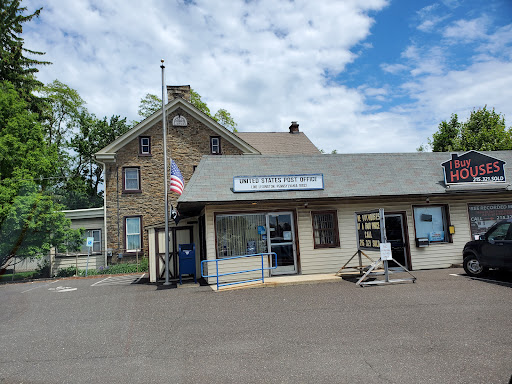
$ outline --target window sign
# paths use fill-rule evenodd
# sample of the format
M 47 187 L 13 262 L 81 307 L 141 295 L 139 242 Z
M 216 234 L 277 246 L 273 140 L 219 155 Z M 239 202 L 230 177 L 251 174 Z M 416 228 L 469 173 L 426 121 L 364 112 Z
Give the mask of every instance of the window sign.
M 445 236 L 444 235 L 444 231 L 434 231 L 429 233 L 429 241 L 432 242 L 439 242 L 444 241 Z
M 474 240 L 478 236 L 485 233 L 492 225 L 498 221 L 512 218 L 512 203 L 488 203 L 484 204 L 468 204 L 468 210 L 470 222 L 471 236 Z
M 414 218 L 416 234 L 416 238 L 428 238 L 432 242 L 443 242 L 447 241 L 445 234 L 446 232 L 446 221 L 445 206 L 424 206 L 422 207 L 414 207 Z
M 301 190 L 320 190 L 324 189 L 323 174 L 304 174 L 300 175 L 281 175 L 259 176 L 235 176 L 233 179 L 233 192 L 255 192 L 278 191 Z

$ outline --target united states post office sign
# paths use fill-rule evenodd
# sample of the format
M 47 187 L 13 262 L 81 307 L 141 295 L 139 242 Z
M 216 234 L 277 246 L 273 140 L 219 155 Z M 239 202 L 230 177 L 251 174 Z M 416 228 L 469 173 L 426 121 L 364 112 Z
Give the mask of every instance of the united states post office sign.
M 301 174 L 299 175 L 281 175 L 259 176 L 235 176 L 233 179 L 233 192 L 260 192 L 302 190 L 324 190 L 323 174 Z

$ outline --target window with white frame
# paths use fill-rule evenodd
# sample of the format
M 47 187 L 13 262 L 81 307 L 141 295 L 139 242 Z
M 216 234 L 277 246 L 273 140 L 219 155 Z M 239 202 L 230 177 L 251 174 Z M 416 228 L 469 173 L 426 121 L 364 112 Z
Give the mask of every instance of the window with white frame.
M 150 137 L 145 137 L 147 136 L 141 137 L 143 136 L 139 137 L 139 154 L 142 155 L 151 155 L 151 142 Z
M 123 169 L 123 192 L 141 192 L 140 181 L 140 167 L 127 167 Z
M 101 251 L 101 230 L 99 229 L 88 229 L 90 230 L 85 230 L 83 237 L 84 241 L 83 244 L 81 248 L 81 253 L 88 253 L 90 248 L 86 246 L 86 240 L 88 237 L 92 237 L 94 239 L 93 244 L 92 250 L 90 250 L 94 253 L 100 253 Z
M 430 206 L 417 206 L 413 207 L 414 219 L 416 235 L 416 238 L 428 238 L 431 243 L 436 243 L 449 242 L 448 225 L 448 219 L 447 206 L 442 205 L 434 206 L 428 205 Z
M 140 215 L 135 217 L 125 217 L 125 232 L 126 236 L 125 241 L 125 247 L 127 252 L 135 252 L 141 249 L 142 243 L 141 218 Z
M 220 137 L 214 136 L 216 137 L 210 137 L 210 153 L 213 154 L 221 154 L 221 141 Z

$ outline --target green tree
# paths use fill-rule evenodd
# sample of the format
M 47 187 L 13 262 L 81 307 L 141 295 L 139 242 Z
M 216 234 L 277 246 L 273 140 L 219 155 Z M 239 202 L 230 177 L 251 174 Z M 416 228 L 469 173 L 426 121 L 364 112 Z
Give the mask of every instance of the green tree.
M 213 116 L 205 101 L 202 101 L 201 96 L 191 88 L 191 104 L 204 113 L 225 127 L 232 130 L 233 132 L 237 132 L 237 124 L 229 112 L 224 109 L 219 109 Z M 141 100 L 139 105 L 138 112 L 139 116 L 145 119 L 154 113 L 161 110 L 162 100 L 157 96 L 153 94 L 146 94 Z M 133 125 L 140 123 L 134 120 Z
M 46 134 L 46 138 L 49 145 L 55 144 L 60 148 L 65 148 L 72 132 L 78 125 L 83 112 L 85 109 L 85 102 L 76 91 L 58 80 L 54 80 L 53 82 L 43 87 L 41 92 L 46 101 L 42 115 L 43 125 Z
M 234 120 L 231 115 L 227 110 L 223 109 L 219 109 L 215 114 L 213 117 L 215 120 L 225 127 L 230 128 L 231 128 L 233 132 L 238 132 L 237 128 L 237 124 Z
M 58 161 L 58 154 L 55 145 L 47 145 L 44 139 L 43 129 L 38 119 L 38 115 L 28 110 L 28 102 L 21 97 L 11 83 L 4 81 L 0 83 L 0 251 L 0 268 L 13 256 L 32 257 L 46 253 L 53 246 L 65 247 L 65 243 L 74 244 L 80 233 L 70 229 L 69 221 L 59 211 L 62 207 L 54 204 L 52 197 L 48 192 Z
M 20 0 L 2 0 L 0 3 L 0 81 L 8 81 L 13 84 L 18 93 L 29 103 L 28 107 L 34 111 L 38 111 L 42 101 L 39 97 L 34 96 L 32 92 L 43 85 L 35 76 L 38 71 L 35 65 L 46 65 L 51 63 L 44 61 L 40 61 L 26 56 L 27 54 L 32 55 L 42 55 L 45 53 L 28 49 L 24 47 L 24 40 L 21 36 L 24 23 L 31 21 L 34 17 L 38 17 L 42 8 L 40 8 L 28 15 L 24 15 L 27 9 L 26 7 L 20 7 Z
M 458 122 L 458 117 L 454 114 L 449 122 L 443 121 L 439 124 L 438 131 L 432 135 L 432 139 L 428 141 L 434 152 L 449 151 L 460 151 L 479 150 L 483 151 L 506 150 L 512 149 L 512 128 L 506 128 L 504 117 L 500 114 L 495 112 L 494 107 L 491 111 L 485 106 L 482 108 L 471 112 L 470 116 L 466 122 L 462 123 Z
M 102 193 L 99 189 L 101 183 L 103 182 L 101 166 L 94 161 L 94 154 L 130 129 L 125 119 L 118 116 L 112 116 L 108 121 L 106 116 L 102 119 L 95 118 L 97 117 L 84 110 L 79 118 L 78 128 L 69 143 L 69 147 L 74 155 L 69 159 L 67 172 L 68 176 L 60 189 L 56 192 L 60 197 L 62 203 L 69 209 L 88 208 L 103 206 Z
M 461 123 L 459 123 L 457 114 L 452 114 L 450 122 L 443 121 L 439 124 L 437 132 L 433 134 L 432 141 L 429 140 L 429 144 L 434 152 L 447 152 L 455 150 L 459 147 L 461 127 Z
M 147 93 L 141 100 L 138 110 L 138 115 L 145 119 L 152 115 L 155 112 L 161 109 L 162 101 L 157 95 Z

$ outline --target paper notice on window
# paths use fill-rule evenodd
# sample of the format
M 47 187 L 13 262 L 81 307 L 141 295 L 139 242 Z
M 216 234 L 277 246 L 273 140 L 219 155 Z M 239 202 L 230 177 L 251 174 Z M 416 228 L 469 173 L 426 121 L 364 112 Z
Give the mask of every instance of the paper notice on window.
M 283 239 L 286 240 L 291 241 L 292 239 L 291 231 L 283 231 Z

